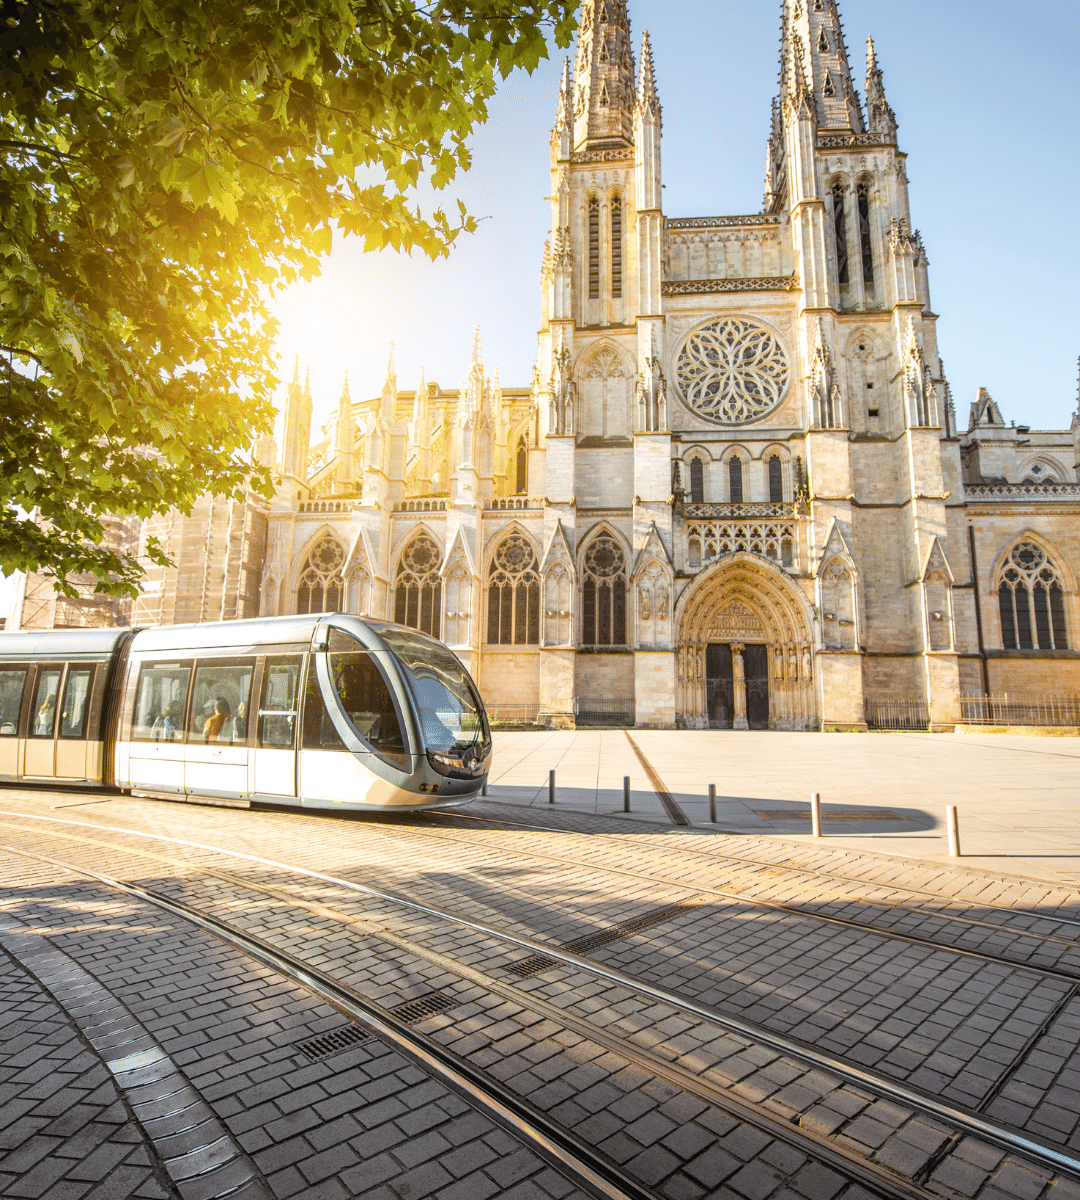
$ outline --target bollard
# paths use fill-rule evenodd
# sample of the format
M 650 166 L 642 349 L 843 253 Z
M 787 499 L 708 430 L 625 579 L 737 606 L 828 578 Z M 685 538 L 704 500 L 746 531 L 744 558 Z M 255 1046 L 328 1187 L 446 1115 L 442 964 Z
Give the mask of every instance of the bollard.
M 820 838 L 822 835 L 820 802 L 820 793 L 811 793 L 810 803 L 811 809 L 811 814 L 812 836 Z
M 548 804 L 555 804 L 555 772 L 553 769 L 549 771 L 548 792 L 549 790 Z
M 717 822 L 716 807 L 716 785 L 710 782 L 709 787 L 709 821 L 714 824 Z
M 487 789 L 488 787 L 487 778 L 485 777 L 481 790 L 481 796 L 486 797 L 488 793 Z
M 950 856 L 959 857 L 961 853 L 959 837 L 957 810 L 956 806 L 946 806 L 946 820 L 949 851 Z
M 623 783 L 623 810 L 625 814 L 631 812 L 630 803 L 630 776 L 624 776 Z

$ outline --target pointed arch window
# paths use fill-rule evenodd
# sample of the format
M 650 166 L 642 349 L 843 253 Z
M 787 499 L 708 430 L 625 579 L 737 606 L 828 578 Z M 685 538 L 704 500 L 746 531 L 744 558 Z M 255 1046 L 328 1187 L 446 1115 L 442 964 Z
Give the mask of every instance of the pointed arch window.
M 823 85 L 823 95 L 826 97 L 831 97 L 835 96 L 835 87 L 830 73 L 826 71 L 824 76 Z
M 860 180 L 857 186 L 857 204 L 858 220 L 863 277 L 864 283 L 872 285 L 874 281 L 874 270 L 872 246 L 870 228 L 870 183 L 866 180 Z
M 833 207 L 833 219 L 838 271 L 838 280 L 841 285 L 847 285 L 849 281 L 846 218 L 844 202 L 844 185 L 838 181 L 831 187 L 831 192 Z
M 729 460 L 728 466 L 729 480 L 729 502 L 734 503 L 743 503 L 743 463 L 739 455 L 733 455 Z
M 696 458 L 690 461 L 690 490 L 692 503 L 704 503 L 703 473 L 703 463 L 701 459 Z
M 622 298 L 623 273 L 622 252 L 623 228 L 623 211 L 621 198 L 617 196 L 612 198 L 611 205 L 611 293 L 613 298 Z
M 591 646 L 624 646 L 626 642 L 626 596 L 627 584 L 624 554 L 615 539 L 607 534 L 601 534 L 592 541 L 585 553 L 583 592 L 583 644 Z
M 782 463 L 779 455 L 775 454 L 769 457 L 768 464 L 769 498 L 771 503 L 783 502 L 783 480 Z
M 528 447 L 523 435 L 519 440 L 516 452 L 516 484 L 515 491 L 519 494 L 526 494 L 528 490 Z
M 328 533 L 320 539 L 309 553 L 298 586 L 296 608 L 298 614 L 341 611 L 342 606 L 343 583 L 340 571 L 345 559 L 344 548 Z
M 998 591 L 1003 645 L 1005 649 L 1068 649 L 1064 607 L 1064 593 L 1057 570 L 1042 548 L 1035 543 L 1024 541 L 1013 547 L 999 576 Z
M 539 641 L 540 613 L 540 583 L 535 553 L 526 539 L 518 534 L 510 534 L 499 544 L 491 561 L 488 585 L 488 643 L 500 645 L 537 645 Z
M 588 212 L 588 293 L 589 299 L 599 299 L 600 267 L 600 211 L 599 200 L 596 196 L 589 199 Z
M 824 53 L 828 53 L 830 49 L 827 35 L 823 27 L 820 33 L 818 43 L 818 51 Z
M 414 628 L 438 638 L 440 634 L 440 621 L 442 598 L 442 583 L 439 575 L 440 555 L 434 541 L 423 531 L 415 536 L 402 553 L 395 583 L 395 622 Z

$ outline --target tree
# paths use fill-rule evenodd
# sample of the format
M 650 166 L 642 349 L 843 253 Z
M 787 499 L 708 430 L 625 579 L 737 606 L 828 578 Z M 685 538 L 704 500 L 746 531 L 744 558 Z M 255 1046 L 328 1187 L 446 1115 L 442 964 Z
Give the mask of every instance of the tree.
M 189 506 L 201 492 L 238 495 L 249 483 L 268 493 L 270 475 L 252 459 L 253 438 L 272 430 L 275 379 L 269 352 L 276 330 L 265 305 L 277 288 L 315 273 L 335 230 L 363 238 L 367 246 L 445 255 L 457 236 L 476 227 L 466 211 L 421 213 L 409 192 L 422 176 L 442 188 L 469 164 L 468 133 L 483 120 L 499 79 L 546 56 L 547 37 L 568 45 L 577 0 L 312 0 L 0 0 L 0 571 L 41 570 L 70 595 L 67 576 L 91 571 L 103 593 L 133 594 L 141 572 L 136 560 L 101 545 L 104 513 L 147 515 Z M 166 562 L 160 546 L 149 546 L 151 560 Z

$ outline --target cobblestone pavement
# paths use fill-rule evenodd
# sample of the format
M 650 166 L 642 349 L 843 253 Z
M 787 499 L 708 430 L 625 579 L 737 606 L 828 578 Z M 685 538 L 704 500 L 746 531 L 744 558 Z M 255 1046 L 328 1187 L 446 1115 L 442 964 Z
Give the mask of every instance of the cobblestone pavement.
M 809 793 L 822 794 L 827 838 L 844 846 L 927 859 L 947 858 L 944 806 L 958 807 L 964 855 L 984 869 L 1080 883 L 1080 738 L 908 733 L 832 734 L 767 732 L 637 730 L 632 736 L 691 823 L 702 826 L 708 819 L 708 784 L 718 786 L 718 823 L 727 830 L 809 840 Z M 622 777 L 631 777 L 633 821 L 669 820 L 648 777 L 620 729 L 607 731 L 497 732 L 490 796 L 497 800 L 546 808 L 548 771 L 556 769 L 557 808 L 585 813 L 622 815 Z
M 1077 940 L 1080 911 L 1076 890 L 755 837 L 732 838 L 488 804 L 463 814 L 382 821 L 246 812 L 123 800 L 61 812 L 11 791 L 1 807 L 82 822 L 51 829 L 0 817 L 0 841 L 152 887 L 300 957 L 387 1008 L 438 993 L 447 1008 L 416 1025 L 663 1197 L 832 1200 L 874 1194 L 881 1171 L 908 1195 L 1073 1200 L 1080 1188 L 1052 1169 L 1035 1165 L 875 1091 L 872 1076 L 901 1081 L 1018 1126 L 1048 1145 L 1076 1150 L 1080 1077 Z M 482 1119 L 434 1080 L 401 1078 L 418 1069 L 372 1041 L 320 1063 L 300 1063 L 297 1044 L 343 1023 L 334 1010 L 177 919 L 88 882 L 50 878 L 13 855 L 3 863 L 5 877 L 30 882 L 6 889 L 4 911 L 62 951 L 127 1006 L 217 1117 L 275 1195 L 412 1195 L 493 1194 L 561 1195 L 573 1189 L 533 1154 L 525 1174 L 499 1177 L 503 1164 L 531 1154 L 492 1126 L 464 1144 L 479 1146 L 460 1194 L 449 1159 L 463 1147 L 453 1122 Z M 134 837 L 124 827 L 255 854 L 414 898 L 548 946 L 565 945 L 676 995 L 667 1003 L 576 967 L 549 963 L 500 939 L 328 883 L 206 849 Z M 727 1013 L 870 1070 L 864 1087 L 680 1007 L 679 998 Z M 399 1143 L 379 1145 L 372 1131 L 393 1126 Z M 403 1107 L 367 1126 L 390 1096 Z M 367 1175 L 371 1162 L 393 1164 L 384 1181 Z M 402 1123 L 436 1106 L 434 1125 Z M 414 1165 L 405 1160 L 419 1142 L 433 1151 Z M 393 1089 L 377 1095 L 376 1084 L 392 1074 Z M 450 1106 L 423 1091 L 440 1087 Z

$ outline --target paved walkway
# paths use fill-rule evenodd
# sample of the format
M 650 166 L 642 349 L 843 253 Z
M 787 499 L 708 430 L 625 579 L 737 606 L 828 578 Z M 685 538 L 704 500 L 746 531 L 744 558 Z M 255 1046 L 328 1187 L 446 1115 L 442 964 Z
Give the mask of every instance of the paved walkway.
M 548 770 L 556 769 L 556 804 L 560 809 L 603 814 L 622 813 L 624 775 L 631 778 L 631 820 L 670 821 L 630 739 L 637 746 L 693 825 L 708 823 L 708 784 L 716 783 L 718 829 L 746 833 L 770 833 L 791 840 L 810 841 L 808 796 L 815 790 L 822 796 L 825 836 L 837 845 L 925 859 L 946 859 L 945 805 L 957 806 L 965 863 L 992 871 L 1080 882 L 1080 738 L 903 733 L 843 734 L 761 732 L 613 731 L 497 732 L 495 763 L 488 794 L 494 800 L 546 807 Z

